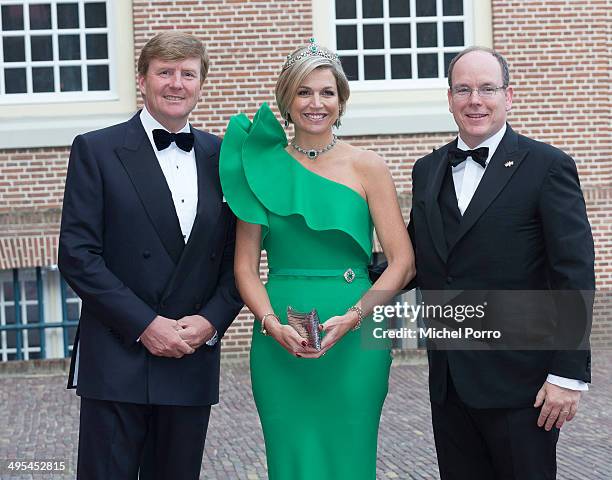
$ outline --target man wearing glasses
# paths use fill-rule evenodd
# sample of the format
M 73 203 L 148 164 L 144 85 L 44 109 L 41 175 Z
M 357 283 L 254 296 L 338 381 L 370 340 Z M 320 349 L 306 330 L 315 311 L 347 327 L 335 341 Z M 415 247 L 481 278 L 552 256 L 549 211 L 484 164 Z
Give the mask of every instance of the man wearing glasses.
M 572 158 L 554 147 L 517 134 L 506 122 L 513 96 L 507 61 L 495 51 L 480 47 L 471 47 L 458 54 L 450 64 L 448 102 L 459 131 L 457 139 L 417 161 L 413 171 L 413 203 L 409 231 L 416 254 L 418 286 L 424 290 L 545 290 L 594 290 L 594 246 L 575 164 Z M 430 388 L 433 426 L 441 478 L 479 480 L 510 479 L 523 480 L 556 478 L 556 446 L 561 426 L 575 416 L 582 391 L 590 380 L 590 354 L 589 350 L 486 350 L 429 350 Z M 551 321 L 538 314 L 529 320 L 533 323 Z

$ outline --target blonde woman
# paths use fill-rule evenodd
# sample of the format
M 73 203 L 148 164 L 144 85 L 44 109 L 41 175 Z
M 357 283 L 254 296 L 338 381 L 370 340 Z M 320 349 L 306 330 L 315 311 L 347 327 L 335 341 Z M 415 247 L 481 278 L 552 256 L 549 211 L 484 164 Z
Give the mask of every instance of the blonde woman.
M 251 352 L 251 371 L 253 391 L 265 438 L 269 478 L 273 480 L 302 480 L 375 479 L 378 424 L 387 389 L 391 359 L 389 349 L 363 349 L 358 328 L 371 322 L 368 317 L 376 301 L 394 294 L 414 275 L 414 256 L 400 211 L 392 178 L 382 158 L 370 151 L 362 150 L 340 140 L 332 133 L 345 109 L 350 87 L 336 54 L 312 42 L 292 53 L 284 64 L 276 86 L 277 105 L 286 123 L 293 123 L 296 135 L 289 143 L 273 112 L 264 104 L 251 123 L 244 114 L 232 118 L 223 141 L 219 172 L 225 197 L 239 219 L 236 240 L 235 273 L 240 293 L 257 320 L 253 333 Z M 322 322 L 323 341 L 318 351 L 287 324 L 287 307 L 307 313 L 315 307 Z M 371 254 L 374 225 L 390 265 L 373 287 L 368 280 L 367 268 Z M 262 284 L 259 274 L 261 248 L 267 251 L 270 270 L 267 285 Z M 371 288 L 384 293 L 374 300 Z

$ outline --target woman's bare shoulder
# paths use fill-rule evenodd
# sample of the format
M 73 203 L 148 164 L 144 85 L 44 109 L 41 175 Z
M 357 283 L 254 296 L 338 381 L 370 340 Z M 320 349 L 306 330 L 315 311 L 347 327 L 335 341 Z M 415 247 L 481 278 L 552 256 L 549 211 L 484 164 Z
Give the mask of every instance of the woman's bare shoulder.
M 388 174 L 389 170 L 383 158 L 378 154 L 376 152 L 348 144 L 349 143 L 344 143 L 346 150 L 350 157 L 353 168 L 361 175 L 368 177 L 373 176 L 377 176 L 383 174 Z

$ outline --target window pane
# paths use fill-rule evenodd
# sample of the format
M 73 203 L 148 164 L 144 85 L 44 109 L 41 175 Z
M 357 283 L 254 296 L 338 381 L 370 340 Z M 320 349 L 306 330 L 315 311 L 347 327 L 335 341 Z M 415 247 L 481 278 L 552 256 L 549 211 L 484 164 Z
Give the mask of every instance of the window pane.
M 436 16 L 436 0 L 416 0 L 416 17 L 431 16 Z
M 365 49 L 380 49 L 384 48 L 384 38 L 383 25 L 363 25 L 363 40 Z
M 463 22 L 447 22 L 443 24 L 444 42 L 444 46 L 464 46 L 464 35 Z
M 62 92 L 67 91 L 82 91 L 81 72 L 81 67 L 77 66 L 69 66 L 67 67 L 60 67 L 60 89 Z
M 77 294 L 74 291 L 67 283 L 63 280 L 65 284 L 65 289 L 66 295 L 65 295 L 67 299 L 70 298 L 78 298 Z
M 365 80 L 377 80 L 385 78 L 385 72 L 384 55 L 376 55 L 374 56 L 364 56 L 364 76 Z
M 358 80 L 358 60 L 357 56 L 344 56 L 340 58 L 340 59 L 345 73 L 349 81 L 353 81 Z
M 107 39 L 107 34 L 87 34 L 86 37 L 86 47 L 87 59 L 104 59 L 108 58 Z
M 383 4 L 382 0 L 362 0 L 363 18 L 383 18 Z
M 106 19 L 106 6 L 105 2 L 100 2 L 96 3 L 89 3 L 85 4 L 85 25 L 87 28 L 106 27 L 107 24 Z
M 31 57 L 32 61 L 48 61 L 53 59 L 52 40 L 52 36 L 32 36 L 30 41 L 31 43 Z
M 57 20 L 59 29 L 75 28 L 79 28 L 79 21 L 78 4 L 74 3 L 69 4 L 57 4 Z
M 443 0 L 443 15 L 447 16 L 450 15 L 463 15 L 463 0 Z
M 6 6 L 2 6 L 1 10 L 2 16 L 2 31 L 23 30 L 24 28 L 23 11 L 23 7 L 20 5 L 8 5 Z
M 452 60 L 457 54 L 458 53 L 445 53 L 444 56 L 444 75 L 446 79 L 448 76 L 448 69 L 450 64 Z
M 437 47 L 437 27 L 436 23 L 418 23 L 417 26 L 417 47 Z
M 88 78 L 88 91 L 104 91 L 109 90 L 109 73 L 108 66 L 104 65 L 99 65 L 95 66 L 87 66 Z
M 438 78 L 438 71 L 437 54 L 433 54 L 420 54 L 417 56 L 418 74 L 418 78 Z
M 68 344 L 72 347 L 74 344 L 75 339 L 76 335 L 77 328 L 76 327 L 72 327 L 68 329 L 68 340 L 69 338 Z
M 33 360 L 36 359 L 42 359 L 41 352 L 34 352 L 30 351 L 28 355 L 29 355 L 29 359 Z M 38 347 L 39 346 L 39 342 L 35 345 Z M 30 344 L 32 345 L 31 342 Z
M 28 305 L 26 308 L 27 322 L 26 321 L 26 319 L 22 319 L 22 323 L 26 323 L 31 324 L 32 323 L 36 323 L 40 322 L 38 317 L 39 313 L 38 305 Z M 32 333 L 32 331 L 30 331 L 30 336 Z M 31 336 L 28 337 L 31 339 Z
M 78 321 L 79 319 L 79 311 L 78 304 L 76 303 L 70 303 L 66 305 L 67 321 Z
M 356 18 L 356 4 L 355 0 L 335 0 L 336 14 L 336 19 L 351 19 Z
M 348 50 L 357 49 L 357 25 L 339 25 L 336 28 L 337 50 Z
M 14 300 L 14 296 L 13 283 L 11 282 L 4 282 L 3 285 L 4 295 L 5 301 L 12 301 Z
M 411 66 L 411 55 L 391 55 L 391 74 L 393 79 L 408 79 L 412 77 Z
M 20 62 L 25 61 L 25 48 L 24 37 L 4 37 L 3 40 L 4 62 Z
M 53 67 L 36 67 L 32 69 L 33 92 L 54 92 L 54 80 Z
M 5 306 L 5 320 L 6 324 L 14 324 L 16 323 L 15 316 L 15 307 L 13 306 Z M 9 330 L 7 333 L 10 332 Z
M 410 17 L 410 0 L 389 0 L 389 11 L 390 17 Z
M 410 24 L 390 24 L 390 34 L 391 48 L 410 48 L 411 44 L 410 37 Z
M 36 300 L 38 292 L 37 291 L 36 281 L 25 281 L 22 285 L 23 291 L 26 300 Z
M 51 29 L 51 8 L 49 4 L 37 4 L 33 5 L 30 5 L 29 9 L 30 19 L 30 30 Z
M 79 35 L 58 35 L 59 55 L 59 60 L 77 60 L 81 58 L 80 47 L 80 40 Z

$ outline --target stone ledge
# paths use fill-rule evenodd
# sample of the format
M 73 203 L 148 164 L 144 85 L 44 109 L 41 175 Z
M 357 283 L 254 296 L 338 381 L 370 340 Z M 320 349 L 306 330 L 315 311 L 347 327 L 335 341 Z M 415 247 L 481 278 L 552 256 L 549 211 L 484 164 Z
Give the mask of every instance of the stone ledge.
M 0 376 L 13 375 L 17 375 L 21 376 L 28 375 L 61 375 L 68 374 L 70 365 L 70 358 L 61 358 L 57 359 L 41 359 L 22 361 L 14 361 L 0 362 Z

